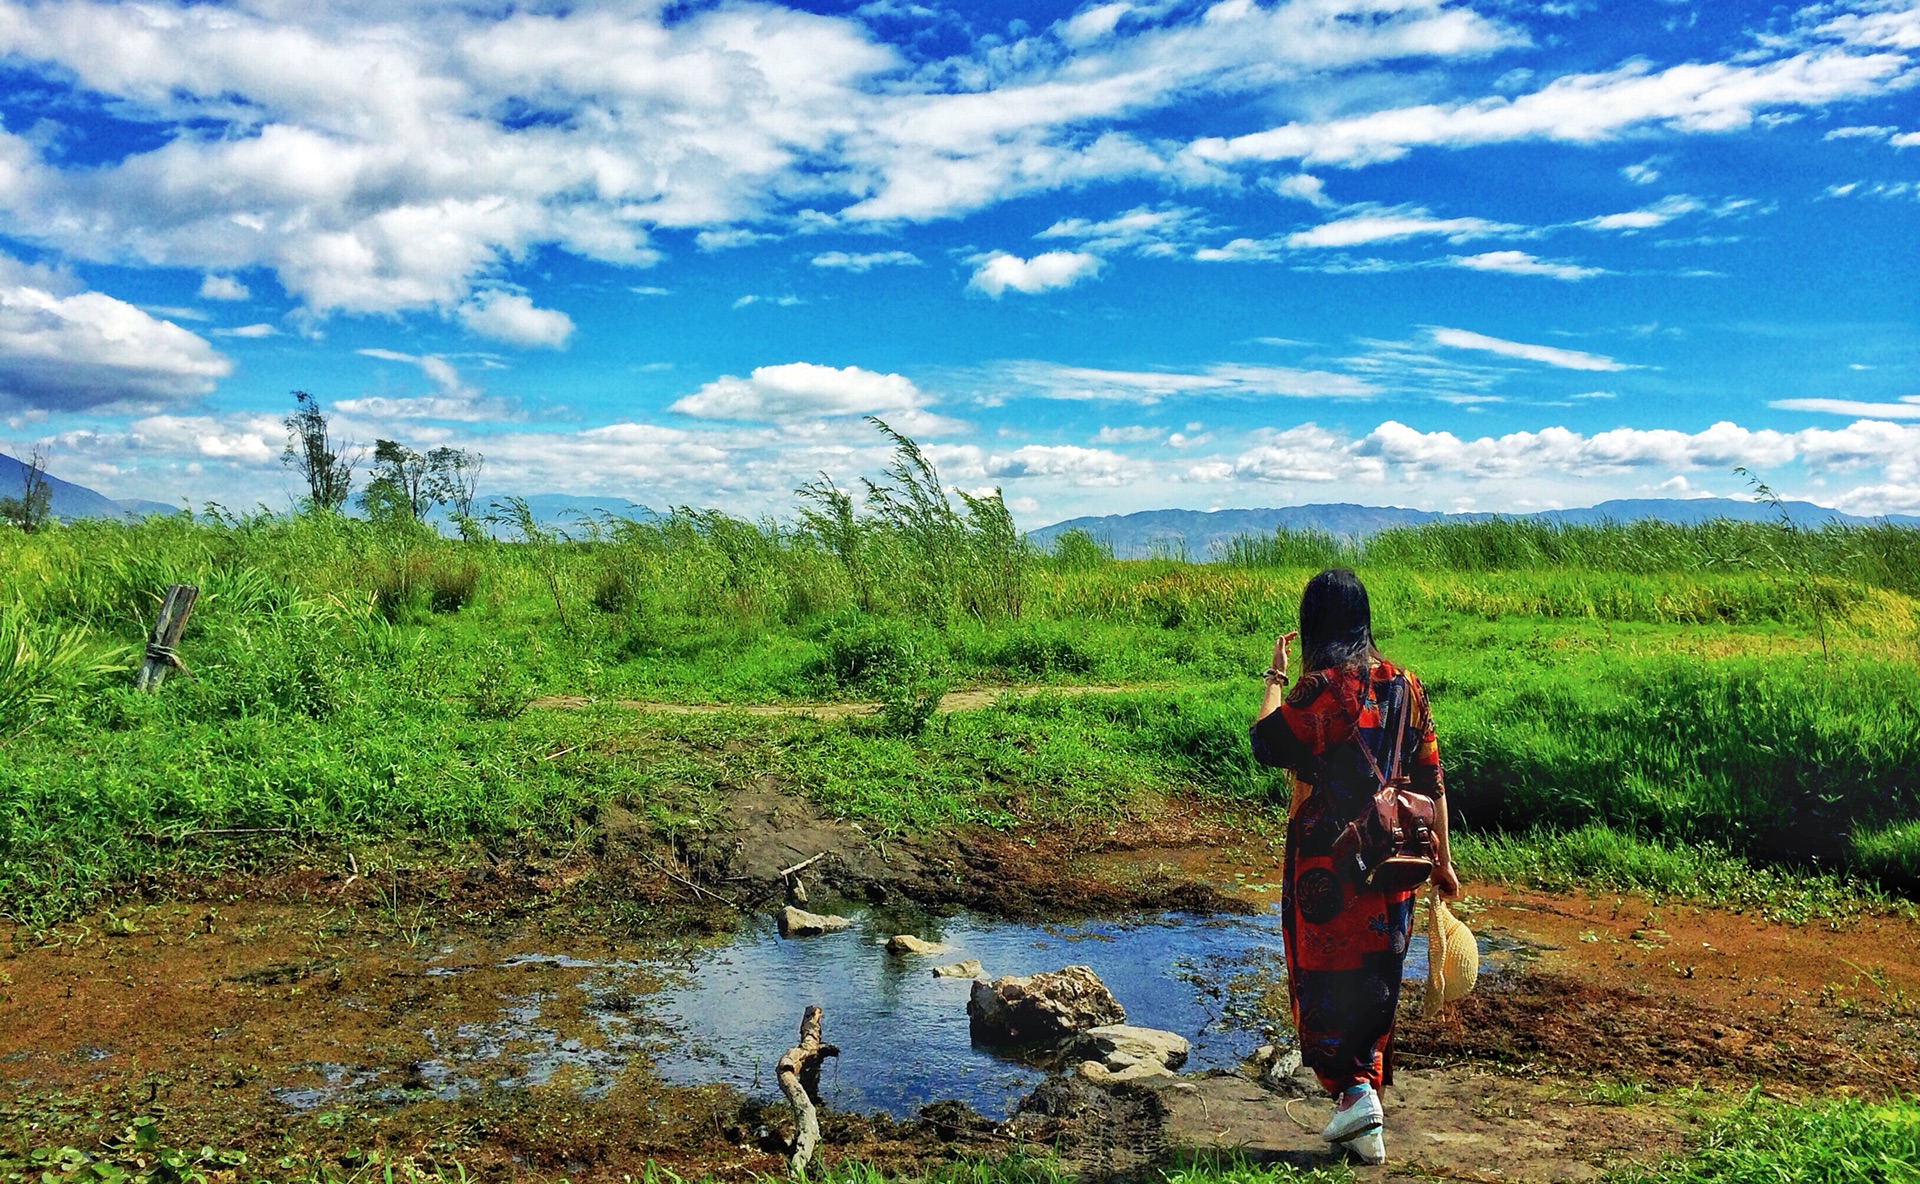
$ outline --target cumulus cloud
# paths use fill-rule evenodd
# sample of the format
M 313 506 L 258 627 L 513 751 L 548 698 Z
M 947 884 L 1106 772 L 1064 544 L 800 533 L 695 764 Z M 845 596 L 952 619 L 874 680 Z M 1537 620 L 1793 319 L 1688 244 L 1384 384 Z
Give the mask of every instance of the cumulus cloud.
M 852 366 L 837 368 L 805 361 L 756 368 L 745 378 L 726 374 L 671 404 L 671 411 L 702 419 L 784 422 L 873 414 L 904 430 L 926 434 L 953 430 L 958 424 L 926 410 L 934 400 L 907 378 L 897 373 L 884 374 Z
M 1055 250 L 1025 259 L 1000 250 L 979 259 L 968 287 L 997 299 L 1008 289 L 1028 294 L 1068 288 L 1082 280 L 1097 275 L 1103 265 L 1101 258 L 1089 253 Z
M 1437 327 L 1429 330 L 1434 343 L 1447 348 L 1487 352 L 1501 356 L 1537 362 L 1559 368 L 1584 371 L 1618 371 L 1634 368 L 1609 357 L 1563 348 L 1517 342 L 1459 329 Z
M 856 253 L 833 251 L 815 255 L 810 262 L 817 267 L 863 273 L 879 266 L 907 266 L 920 265 L 922 261 L 913 253 L 903 250 L 891 250 L 882 252 Z
M 1449 261 L 1455 266 L 1475 270 L 1501 272 L 1510 274 L 1540 276 L 1566 281 L 1578 281 L 1607 273 L 1605 269 L 1544 260 L 1517 250 L 1502 250 L 1467 256 L 1452 256 Z
M 1108 450 L 1068 445 L 1029 445 L 1004 453 L 993 453 L 988 456 L 984 467 L 988 476 L 998 478 L 1056 478 L 1075 485 L 1090 486 L 1111 486 L 1123 484 L 1140 471 L 1139 466 L 1122 455 Z
M 67 278 L 0 256 L 0 399 L 32 409 L 67 411 L 185 402 L 207 394 L 232 371 L 232 363 L 198 335 L 99 291 L 77 291 Z
M 1257 432 L 1239 454 L 1191 466 L 1188 478 L 1201 481 L 1247 480 L 1272 483 L 1323 482 L 1359 479 L 1405 486 L 1443 482 L 1463 488 L 1498 485 L 1516 491 L 1529 482 L 1573 478 L 1588 482 L 1645 472 L 1671 474 L 1700 471 L 1724 471 L 1741 464 L 1774 469 L 1796 463 L 1823 477 L 1875 470 L 1891 485 L 1862 487 L 1853 504 L 1875 513 L 1886 509 L 1885 491 L 1920 481 L 1920 427 L 1862 420 L 1837 431 L 1814 429 L 1793 433 L 1750 429 L 1724 420 L 1698 432 L 1623 428 L 1588 435 L 1557 426 L 1496 436 L 1462 437 L 1446 431 L 1424 432 L 1390 419 L 1362 436 L 1345 435 L 1311 423 L 1283 431 Z
M 454 312 L 463 326 L 476 334 L 523 347 L 563 348 L 574 331 L 574 323 L 565 312 L 536 307 L 529 296 L 499 289 L 486 289 L 459 305 Z
M 662 258 L 656 238 L 689 234 L 702 250 L 742 245 L 799 228 L 947 219 L 1018 197 L 1131 177 L 1188 187 L 1239 183 L 1238 168 L 1279 160 L 1357 167 L 1418 149 L 1535 140 L 1590 144 L 1654 132 L 1711 133 L 1884 94 L 1910 80 L 1910 20 L 1891 8 L 1825 9 L 1731 60 L 1659 67 L 1639 59 L 1612 71 L 1562 76 L 1530 92 L 1371 110 L 1382 66 L 1411 62 L 1443 68 L 1530 43 L 1524 27 L 1445 0 L 1348 0 L 1190 5 L 1111 3 L 928 61 L 877 40 L 862 14 L 823 15 L 751 0 L 684 11 L 651 5 L 524 6 L 203 4 L 174 0 L 119 6 L 80 0 L 0 0 L 0 45 L 45 84 L 93 93 L 166 134 L 119 160 L 70 168 L 46 142 L 0 131 L 0 203 L 13 233 L 84 260 L 196 268 L 218 289 L 239 269 L 263 267 L 310 313 L 463 309 L 491 281 L 549 248 L 615 266 L 646 267 Z M 1297 91 L 1344 115 L 1181 146 L 1141 131 L 1155 115 L 1202 97 L 1239 109 Z M 1310 173 L 1265 182 L 1282 195 L 1330 206 Z M 543 346 L 561 336 L 553 320 L 522 337 Z
M 199 298 L 223 301 L 242 301 L 250 298 L 251 294 L 250 289 L 243 283 L 229 276 L 207 274 L 203 278 L 198 291 Z

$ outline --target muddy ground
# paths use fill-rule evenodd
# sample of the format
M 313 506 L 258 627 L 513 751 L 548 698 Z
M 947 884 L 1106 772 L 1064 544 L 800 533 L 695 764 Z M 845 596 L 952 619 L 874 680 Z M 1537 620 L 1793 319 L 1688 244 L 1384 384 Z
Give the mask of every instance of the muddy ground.
M 650 1158 L 684 1176 L 778 1174 L 788 1118 L 773 1093 L 666 1084 L 651 1063 L 676 1037 L 646 1019 L 647 968 L 628 962 L 620 990 L 589 979 L 593 955 L 723 940 L 741 917 L 781 903 L 781 869 L 825 853 L 800 875 L 815 898 L 914 902 L 1016 917 L 1262 910 L 1278 898 L 1278 846 L 1244 821 L 1173 805 L 1146 826 L 1026 835 L 969 834 L 913 844 L 874 839 L 768 784 L 734 796 L 731 832 L 692 847 L 667 845 L 617 806 L 603 812 L 592 841 L 538 860 L 473 850 L 431 872 L 352 858 L 219 882 L 152 885 L 142 899 L 44 932 L 0 930 L 0 1110 L 34 1142 L 78 1142 L 115 1132 L 138 1115 L 159 1115 L 170 1140 L 276 1154 L 290 1146 L 336 1154 L 376 1146 L 463 1166 L 471 1174 L 618 1181 Z M 1464 914 L 1476 931 L 1530 944 L 1538 956 L 1485 977 L 1477 993 L 1435 1021 L 1406 1015 L 1397 1086 L 1388 1093 L 1391 1173 L 1475 1179 L 1587 1179 L 1611 1164 L 1679 1149 L 1700 1096 L 1870 1094 L 1920 1087 L 1920 925 L 1892 916 L 1793 927 L 1752 916 L 1617 897 L 1473 889 Z M 989 1120 L 956 1105 L 933 1106 L 913 1120 L 829 1113 L 823 1159 L 861 1158 L 898 1169 L 1024 1145 L 1053 1149 L 1092 1173 L 1127 1172 L 1209 1146 L 1304 1164 L 1325 1158 L 1316 1134 L 1327 1104 L 1291 1080 L 1266 1085 L 1248 1070 L 1103 1091 L 1066 1077 L 1046 1084 L 1010 1120 Z M 542 1001 L 537 1020 L 514 1017 L 528 999 Z

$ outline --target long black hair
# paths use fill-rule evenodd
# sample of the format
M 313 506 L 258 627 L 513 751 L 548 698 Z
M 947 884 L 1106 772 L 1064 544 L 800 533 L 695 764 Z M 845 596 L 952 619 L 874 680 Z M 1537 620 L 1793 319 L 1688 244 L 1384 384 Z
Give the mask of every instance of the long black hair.
M 1370 603 L 1366 589 L 1354 572 L 1347 568 L 1326 569 L 1308 581 L 1302 596 L 1298 617 L 1304 669 L 1312 671 L 1334 668 L 1365 667 L 1370 660 L 1380 657 L 1372 642 Z

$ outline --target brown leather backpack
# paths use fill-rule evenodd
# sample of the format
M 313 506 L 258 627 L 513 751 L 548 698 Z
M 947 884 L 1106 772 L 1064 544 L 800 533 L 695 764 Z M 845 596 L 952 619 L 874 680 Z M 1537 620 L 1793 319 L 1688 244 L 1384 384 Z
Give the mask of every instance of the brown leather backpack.
M 1436 803 L 1431 797 L 1411 791 L 1411 780 L 1403 774 L 1402 759 L 1411 704 L 1404 700 L 1400 706 L 1400 722 L 1389 767 L 1394 771 L 1391 778 L 1384 772 L 1362 739 L 1356 715 L 1352 736 L 1379 785 L 1356 817 L 1335 840 L 1332 852 L 1336 868 L 1342 869 L 1351 880 L 1367 888 L 1393 892 L 1409 890 L 1431 879 L 1436 863 L 1437 845 L 1435 834 Z

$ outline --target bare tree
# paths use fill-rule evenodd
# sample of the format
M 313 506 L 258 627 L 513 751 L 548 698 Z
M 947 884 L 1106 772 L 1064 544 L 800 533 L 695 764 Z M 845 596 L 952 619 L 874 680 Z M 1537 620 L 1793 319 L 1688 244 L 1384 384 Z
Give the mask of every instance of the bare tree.
M 28 452 L 27 459 L 21 462 L 22 493 L 20 497 L 0 497 L 0 520 L 31 534 L 45 525 L 50 517 L 51 489 L 45 475 L 47 459 L 45 448 L 35 444 Z
M 431 483 L 431 493 L 437 501 L 447 504 L 456 521 L 471 519 L 480 476 L 486 459 L 480 452 L 443 446 L 431 450 L 426 457 Z
M 363 451 L 348 441 L 335 446 L 330 436 L 328 422 L 315 396 L 305 391 L 294 391 L 296 410 L 283 420 L 288 433 L 288 442 L 283 453 L 283 464 L 299 473 L 308 484 L 310 504 L 317 510 L 338 511 L 345 505 L 353 484 L 353 471 Z

